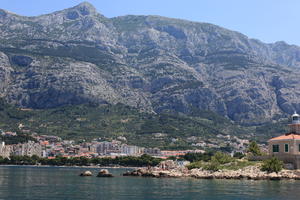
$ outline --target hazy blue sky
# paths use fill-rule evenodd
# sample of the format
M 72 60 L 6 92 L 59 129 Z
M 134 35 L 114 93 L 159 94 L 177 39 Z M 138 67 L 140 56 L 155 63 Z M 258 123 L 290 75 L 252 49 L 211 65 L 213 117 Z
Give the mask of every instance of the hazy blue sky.
M 97 9 L 101 13 L 107 17 L 112 17 L 130 14 L 141 15 L 157 15 L 203 22 L 207 22 L 219 25 L 226 28 L 238 31 L 252 38 L 256 38 L 266 42 L 285 41 L 290 44 L 295 44 L 300 45 L 300 28 L 299 24 L 300 14 L 300 0 L 89 0 Z M 21 15 L 26 15 L 33 16 L 47 13 L 74 6 L 83 1 L 79 0 L 0 0 L 0 8 L 8 10 Z

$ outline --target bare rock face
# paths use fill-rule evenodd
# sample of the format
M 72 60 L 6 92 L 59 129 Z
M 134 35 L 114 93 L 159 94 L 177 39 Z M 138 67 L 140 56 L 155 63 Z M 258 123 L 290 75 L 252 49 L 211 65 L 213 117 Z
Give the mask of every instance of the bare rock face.
M 7 92 L 8 86 L 9 86 L 12 79 L 12 76 L 13 68 L 10 66 L 9 59 L 4 53 L 0 52 L 0 97 L 5 97 L 5 93 Z
M 286 116 L 295 110 L 300 111 L 299 77 L 300 73 L 300 47 L 280 42 L 272 44 L 265 44 L 257 40 L 249 39 L 245 35 L 210 24 L 192 22 L 155 16 L 130 16 L 118 17 L 109 19 L 98 13 L 91 4 L 85 2 L 74 7 L 49 14 L 36 17 L 23 17 L 0 9 L 0 79 L 0 95 L 8 101 L 22 107 L 39 108 L 48 108 L 71 104 L 79 104 L 91 102 L 116 104 L 121 103 L 135 107 L 148 112 L 178 112 L 189 114 L 195 110 L 211 110 L 243 124 L 259 124 Z

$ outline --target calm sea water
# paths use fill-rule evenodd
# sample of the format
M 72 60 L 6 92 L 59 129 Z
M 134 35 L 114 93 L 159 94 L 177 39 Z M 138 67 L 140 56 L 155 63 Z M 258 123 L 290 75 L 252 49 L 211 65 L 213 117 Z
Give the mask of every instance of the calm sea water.
M 142 200 L 183 199 L 187 200 L 200 199 L 210 199 L 214 200 L 219 199 L 225 200 L 246 199 L 260 199 L 285 200 L 300 199 L 300 181 L 261 181 L 239 180 L 202 180 L 190 178 L 166 178 L 162 179 L 154 178 L 128 177 L 123 177 L 119 175 L 127 169 L 108 169 L 117 177 L 111 178 L 81 177 L 77 175 L 86 169 L 78 168 L 37 167 L 1 167 L 0 169 L 0 199 L 23 200 L 32 200 L 36 199 L 41 200 L 51 199 L 60 200 L 94 200 L 98 199 L 102 200 Z M 90 169 L 96 174 L 98 169 Z

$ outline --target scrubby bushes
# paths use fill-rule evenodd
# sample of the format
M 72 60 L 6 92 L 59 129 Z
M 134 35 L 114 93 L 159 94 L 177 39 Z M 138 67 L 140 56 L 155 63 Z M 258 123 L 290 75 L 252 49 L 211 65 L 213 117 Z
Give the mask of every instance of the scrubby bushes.
M 193 153 L 191 152 L 186 154 L 183 156 L 183 160 L 184 159 L 191 162 L 203 161 L 207 162 L 207 161 L 211 160 L 211 158 L 214 154 L 213 152 L 197 153 Z
M 278 159 L 279 158 L 273 157 L 264 161 L 263 162 L 261 169 L 263 171 L 267 171 L 269 173 L 275 172 L 277 173 L 282 170 L 283 166 L 283 162 Z
M 262 153 L 258 145 L 255 141 L 253 141 L 249 144 L 248 153 L 250 153 L 254 156 L 261 156 L 262 154 Z
M 221 165 L 223 165 L 231 162 L 234 161 L 234 157 L 233 159 L 230 155 L 220 152 L 218 152 L 213 156 L 212 155 L 211 160 L 207 165 L 206 164 L 203 168 L 207 170 L 216 171 L 220 169 L 221 169 Z
M 76 157 L 72 158 L 60 157 L 56 157 L 52 159 L 44 158 L 40 158 L 36 156 L 28 157 L 30 156 L 12 156 L 8 159 L 9 158 L 4 158 L 0 156 L 0 164 L 23 165 L 34 165 L 39 164 L 43 165 L 62 166 L 81 166 L 98 165 L 103 166 L 116 165 L 132 167 L 155 166 L 159 164 L 163 159 L 152 157 L 148 155 L 143 155 L 139 157 L 128 156 L 112 158 L 108 157 L 100 158 L 96 158 Z
M 229 155 L 221 152 L 217 152 L 213 157 L 212 155 L 211 162 L 216 162 L 220 164 L 224 164 L 232 162 L 234 159 Z
M 204 167 L 204 163 L 202 161 L 198 161 L 196 162 L 191 163 L 186 167 L 189 169 L 199 168 L 203 168 Z
M 221 167 L 220 163 L 215 160 L 213 160 L 207 164 L 204 166 L 203 165 L 203 169 L 213 171 L 218 171 Z
M 216 171 L 220 169 L 222 165 L 229 163 L 233 161 L 234 161 L 234 157 L 233 159 L 230 155 L 220 152 L 218 152 L 211 156 L 209 160 L 202 160 L 195 162 L 191 163 L 188 167 L 189 169 L 198 168 L 202 168 L 206 170 Z M 210 161 L 208 162 L 202 162 L 204 161 Z M 191 156 L 190 154 L 189 156 Z

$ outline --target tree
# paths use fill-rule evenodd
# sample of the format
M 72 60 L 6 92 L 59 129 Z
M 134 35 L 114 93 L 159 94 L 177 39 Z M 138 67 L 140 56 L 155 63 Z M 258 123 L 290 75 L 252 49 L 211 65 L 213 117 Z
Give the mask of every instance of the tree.
M 258 145 L 255 141 L 252 141 L 249 146 L 248 151 L 248 152 L 253 154 L 255 156 L 261 156 L 262 154 L 262 153 Z
M 1 155 L 0 158 L 0 164 L 5 164 L 4 159 Z
M 261 169 L 263 171 L 267 171 L 269 173 L 275 172 L 277 173 L 282 170 L 283 166 L 283 162 L 278 159 L 279 158 L 273 157 L 264 161 L 262 166 Z
M 213 155 L 213 152 L 198 153 L 194 153 L 190 152 L 186 154 L 182 157 L 186 160 L 192 162 L 200 161 L 204 161 L 206 162 L 210 160 Z

